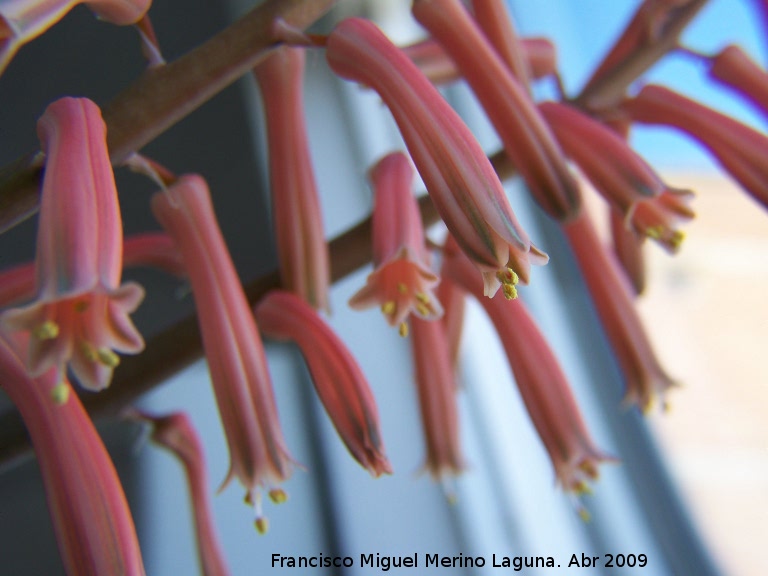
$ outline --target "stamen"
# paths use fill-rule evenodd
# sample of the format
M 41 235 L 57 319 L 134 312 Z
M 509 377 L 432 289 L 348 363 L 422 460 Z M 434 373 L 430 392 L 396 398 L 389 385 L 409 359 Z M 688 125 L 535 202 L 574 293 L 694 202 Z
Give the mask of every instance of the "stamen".
M 519 278 L 517 274 L 510 268 L 505 268 L 507 269 L 497 271 L 496 276 L 499 281 L 504 285 L 515 285 L 519 283 Z
M 389 316 L 393 315 L 396 309 L 396 303 L 393 301 L 387 301 L 382 305 L 381 309 L 382 313 L 388 316 Z
M 254 525 L 257 531 L 261 535 L 265 535 L 269 528 L 269 523 L 267 518 L 263 516 L 255 518 Z
M 97 351 L 95 347 L 88 342 L 84 341 L 80 343 L 81 350 L 86 359 L 92 362 L 96 362 L 100 360 L 99 359 Z
M 268 493 L 269 497 L 273 503 L 278 504 L 285 503 L 288 499 L 288 494 L 284 490 L 279 488 L 274 488 L 276 489 L 271 489 Z
M 429 307 L 422 303 L 417 303 L 416 306 L 416 310 L 420 315 L 425 316 L 429 316 L 430 312 L 430 311 Z
M 518 297 L 518 293 L 514 285 L 507 284 L 502 284 L 502 288 L 505 299 L 510 300 L 516 299 Z
M 96 352 L 99 362 L 104 365 L 113 368 L 117 367 L 120 363 L 120 359 L 118 355 L 111 350 L 107 348 L 101 347 Z
M 407 337 L 409 332 L 407 323 L 405 322 L 401 322 L 399 326 L 399 335 L 402 337 Z
M 41 340 L 48 340 L 56 338 L 59 334 L 59 326 L 55 322 L 51 320 L 47 320 L 33 330 L 33 335 L 36 339 Z
M 70 386 L 65 382 L 61 382 L 55 386 L 51 390 L 51 398 L 55 404 L 61 406 L 67 403 L 70 395 Z
M 417 301 L 425 305 L 430 303 L 430 299 L 428 295 L 425 293 L 421 292 L 417 292 L 415 296 Z
M 397 291 L 401 294 L 406 294 L 407 292 L 407 286 L 404 282 L 399 282 L 397 285 Z

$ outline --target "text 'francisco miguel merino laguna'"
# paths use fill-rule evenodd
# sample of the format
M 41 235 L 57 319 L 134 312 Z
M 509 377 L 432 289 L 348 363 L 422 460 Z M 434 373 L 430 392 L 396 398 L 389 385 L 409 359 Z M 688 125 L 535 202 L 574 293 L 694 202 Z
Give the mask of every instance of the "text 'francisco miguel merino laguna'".
M 374 568 L 387 571 L 393 568 L 430 568 L 434 567 L 453 568 L 470 568 L 486 566 L 486 559 L 482 556 L 466 556 L 462 554 L 454 556 L 442 556 L 438 554 L 424 554 L 420 557 L 419 553 L 403 556 L 388 556 L 377 554 L 360 554 L 358 566 L 362 568 Z M 284 556 L 274 552 L 272 556 L 272 568 L 296 568 L 351 567 L 356 565 L 352 556 L 329 556 L 321 554 L 314 556 Z M 519 571 L 523 568 L 546 567 L 556 567 L 555 560 L 550 556 L 533 556 L 523 557 L 519 556 L 511 557 L 493 554 L 489 567 L 511 568 L 515 571 Z

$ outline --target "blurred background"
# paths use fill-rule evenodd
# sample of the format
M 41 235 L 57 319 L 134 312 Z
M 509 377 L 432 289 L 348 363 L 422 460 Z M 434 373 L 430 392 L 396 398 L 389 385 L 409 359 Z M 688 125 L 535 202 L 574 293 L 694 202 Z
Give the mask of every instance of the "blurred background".
M 555 487 L 552 468 L 520 401 L 501 349 L 481 310 L 471 305 L 462 350 L 460 409 L 463 441 L 470 470 L 455 481 L 456 504 L 448 504 L 441 487 L 420 472 L 424 451 L 409 346 L 376 313 L 351 313 L 345 302 L 363 283 L 370 266 L 336 284 L 333 291 L 331 323 L 359 360 L 378 400 L 385 443 L 396 474 L 374 481 L 349 457 L 316 399 L 299 354 L 290 346 L 268 344 L 269 360 L 289 449 L 303 466 L 285 486 L 291 501 L 279 507 L 266 504 L 270 533 L 260 538 L 235 483 L 214 499 L 217 522 L 233 574 L 269 573 L 271 555 L 352 555 L 394 555 L 429 554 L 476 556 L 553 556 L 565 566 L 571 554 L 647 554 L 649 566 L 620 573 L 649 575 L 726 574 L 754 576 L 768 572 L 768 559 L 760 552 L 768 514 L 768 382 L 763 359 L 768 310 L 763 301 L 768 281 L 768 220 L 762 210 L 716 170 L 704 151 L 668 130 L 639 128 L 632 134 L 639 151 L 674 185 L 696 189 L 697 219 L 686 228 L 687 240 L 674 258 L 649 245 L 650 289 L 638 302 L 666 369 L 685 385 L 670 395 L 671 411 L 646 417 L 619 407 L 624 388 L 576 269 L 560 235 L 525 198 L 517 182 L 508 184 L 514 208 L 533 238 L 553 259 L 521 293 L 564 365 L 596 443 L 621 459 L 621 465 L 604 467 L 593 496 L 584 498 L 593 521 L 582 523 L 568 498 Z M 244 78 L 148 146 L 145 152 L 178 173 L 201 172 L 211 184 L 221 225 L 243 280 L 248 281 L 274 268 L 276 261 L 271 237 L 260 101 L 253 79 Z M 134 31 L 99 23 L 80 6 L 43 37 L 23 48 L 0 81 L 0 166 L 37 146 L 34 123 L 49 102 L 64 94 L 86 96 L 104 104 L 141 72 L 143 65 Z M 331 77 L 320 51 L 308 55 L 305 94 L 313 155 L 328 236 L 337 236 L 369 214 L 372 202 L 364 174 L 379 157 L 402 145 L 389 115 L 375 94 Z M 197 574 L 184 478 L 179 463 L 147 443 L 144 431 L 132 424 L 110 422 L 101 426 L 125 483 L 137 523 L 148 574 Z M 575 94 L 639 2 L 631 1 L 512 0 L 510 6 L 522 35 L 546 35 L 556 42 L 566 90 Z M 0 575 L 62 574 L 35 461 L 27 459 L 0 472 Z M 228 469 L 228 456 L 204 363 L 200 361 L 142 399 L 142 408 L 156 412 L 188 410 L 204 439 L 213 491 Z M 157 1 L 150 12 L 165 56 L 169 61 L 206 39 L 255 3 L 243 0 L 186 0 L 183 4 Z M 736 41 L 762 62 L 766 52 L 755 0 L 711 0 L 684 36 L 685 43 L 709 53 Z M 648 76 L 763 129 L 762 120 L 736 98 L 708 84 L 703 70 L 688 57 L 671 56 Z M 132 274 L 151 294 L 136 315 L 141 330 L 149 335 L 191 312 L 192 300 L 178 283 L 151 271 Z M 404 42 L 422 35 L 409 16 L 407 0 L 341 1 L 338 11 L 316 25 L 321 33 L 345 14 L 373 17 L 393 39 Z M 157 228 L 147 207 L 153 184 L 123 169 L 116 172 L 127 233 Z M 445 91 L 490 153 L 500 145 L 469 91 L 459 83 Z M 0 237 L 0 267 L 34 258 L 34 220 Z M 544 83 L 539 96 L 552 96 L 552 87 Z M 355 568 L 344 573 L 369 574 L 377 570 Z M 9 402 L 0 396 L 0 413 L 9 410 Z M 489 567 L 455 573 L 491 573 Z M 534 573 L 567 574 L 566 568 Z

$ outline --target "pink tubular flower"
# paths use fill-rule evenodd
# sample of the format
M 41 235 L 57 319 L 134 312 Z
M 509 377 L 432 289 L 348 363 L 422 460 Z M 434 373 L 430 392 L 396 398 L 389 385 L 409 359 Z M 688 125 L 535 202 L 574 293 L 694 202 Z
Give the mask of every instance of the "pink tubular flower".
M 150 7 L 151 0 L 4 0 L 0 5 L 0 75 L 21 46 L 41 35 L 62 18 L 75 6 L 82 3 L 86 4 L 99 18 L 118 25 L 134 24 L 141 19 Z
M 662 407 L 666 407 L 665 392 L 677 384 L 665 373 L 656 356 L 633 303 L 629 285 L 616 263 L 602 246 L 587 213 L 583 213 L 577 220 L 562 227 L 573 250 L 596 309 L 624 376 L 626 387 L 625 402 L 635 404 L 643 411 L 649 410 L 657 396 L 661 396 Z
M 559 482 L 564 490 L 578 494 L 588 491 L 588 482 L 598 478 L 598 466 L 601 462 L 613 460 L 595 446 L 584 423 L 564 373 L 549 346 L 522 302 L 518 301 L 507 303 L 497 298 L 489 299 L 480 297 L 480 285 L 472 275 L 467 260 L 448 245 L 442 271 L 445 277 L 454 281 L 479 301 L 483 306 L 495 327 L 505 351 L 526 408 L 551 459 Z
M 672 253 L 678 249 L 684 238 L 683 233 L 676 229 L 677 220 L 689 220 L 695 215 L 687 205 L 693 194 L 689 191 L 669 188 L 645 161 L 636 154 L 619 135 L 609 128 L 570 106 L 553 102 L 543 102 L 538 107 L 552 128 L 567 155 L 573 159 L 598 192 L 617 210 L 625 217 L 625 227 L 657 241 Z
M 292 293 L 281 291 L 272 291 L 265 296 L 255 308 L 255 314 L 261 330 L 270 338 L 294 341 L 303 355 L 318 394 L 339 435 L 353 457 L 375 477 L 393 472 L 385 454 L 379 423 L 378 410 L 371 390 L 360 368 L 342 341 L 310 306 Z
M 267 523 L 260 510 L 260 488 L 270 489 L 270 497 L 276 501 L 283 501 L 286 494 L 275 486 L 288 478 L 292 470 L 292 461 L 285 446 L 262 343 L 237 274 L 217 223 L 206 182 L 198 175 L 185 175 L 164 192 L 157 193 L 152 200 L 153 213 L 166 231 L 174 238 L 187 268 L 198 314 L 199 323 L 213 386 L 230 453 L 230 467 L 222 489 L 236 476 L 246 489 L 248 499 L 256 508 L 256 527 L 261 533 L 267 529 Z
M 284 46 L 278 48 L 253 70 L 263 97 L 268 142 L 273 219 L 283 287 L 301 296 L 317 309 L 328 310 L 329 264 L 328 248 L 324 235 L 321 208 L 311 161 L 304 116 L 303 93 L 304 49 Z
M 99 436 L 76 394 L 72 393 L 69 383 L 61 378 L 54 368 L 33 379 L 29 377 L 5 336 L 0 335 L 0 386 L 8 395 L 19 411 L 29 433 L 41 472 L 57 542 L 66 573 L 71 576 L 141 576 L 145 574 L 134 524 L 117 473 Z
M 466 305 L 466 296 L 463 290 L 458 287 L 454 282 L 442 280 L 437 289 L 437 294 L 438 300 L 444 305 L 444 314 L 441 320 L 443 328 L 448 340 L 449 348 L 449 357 L 451 360 L 451 365 L 455 371 L 458 365 L 460 347 L 463 330 L 465 309 Z
M 646 284 L 646 276 L 645 263 L 643 255 L 643 247 L 645 237 L 626 227 L 624 217 L 614 209 L 609 209 L 609 215 L 611 235 L 614 252 L 626 275 L 635 294 L 639 295 L 644 292 Z
M 415 377 L 426 444 L 426 459 L 424 467 L 435 480 L 442 480 L 447 476 L 460 474 L 465 467 L 459 435 L 458 410 L 456 402 L 457 387 L 454 375 L 454 365 L 451 360 L 449 344 L 444 326 L 439 322 L 429 322 L 414 318 L 411 325 L 412 333 L 412 347 L 416 373 Z
M 522 87 L 528 88 L 529 82 L 532 75 L 521 41 L 516 32 L 505 0 L 472 0 L 472 7 L 475 20 L 491 44 L 518 81 Z
M 79 382 L 85 388 L 97 390 L 107 387 L 120 358 L 113 352 L 136 353 L 144 348 L 143 340 L 129 318 L 144 297 L 143 289 L 135 283 L 120 284 L 123 246 L 122 227 L 116 189 L 106 146 L 106 129 L 98 107 L 88 99 L 63 98 L 50 105 L 38 123 L 38 130 L 46 157 L 38 230 L 36 264 L 37 300 L 24 308 L 5 311 L 0 318 L 3 326 L 9 332 L 27 331 L 31 334 L 27 362 L 31 374 L 36 377 L 55 365 L 63 378 L 65 363 L 69 363 Z
M 707 148 L 723 167 L 753 198 L 764 206 L 768 208 L 768 164 L 764 161 L 768 154 L 768 138 L 757 131 L 725 115 L 673 91 L 657 85 L 646 85 L 636 97 L 625 102 L 623 108 L 631 117 L 633 121 L 648 124 L 659 124 L 676 128 L 694 138 Z
M 735 90 L 748 99 L 760 110 L 765 114 L 768 114 L 768 72 L 751 59 L 743 49 L 735 45 L 728 45 L 710 60 L 710 66 L 709 75 L 722 84 Z
M 443 46 L 470 85 L 502 140 L 506 153 L 519 171 L 537 202 L 549 215 L 558 220 L 567 220 L 578 212 L 580 198 L 577 187 L 558 144 L 521 83 L 499 56 L 459 0 L 414 0 L 412 11 L 414 16 Z
M 374 190 L 374 207 L 372 219 L 373 254 L 374 272 L 367 278 L 367 284 L 350 299 L 349 304 L 353 309 L 363 309 L 379 305 L 390 326 L 400 325 L 401 334 L 407 333 L 406 319 L 411 313 L 426 319 L 438 319 L 442 314 L 442 308 L 432 290 L 439 281 L 437 277 L 430 269 L 423 228 L 417 202 L 411 191 L 414 173 L 409 160 L 405 154 L 397 151 L 382 158 L 371 170 L 369 174 Z
M 370 86 L 377 91 L 392 113 L 414 162 L 441 217 L 460 245 L 483 275 L 486 294 L 493 295 L 503 283 L 510 297 L 518 276 L 524 282 L 528 281 L 530 264 L 544 264 L 548 257 L 533 246 L 513 214 L 497 176 L 484 153 L 466 126 L 414 64 L 371 23 L 363 19 L 351 18 L 340 23 L 328 37 L 326 56 L 332 70 L 342 77 Z
M 176 456 L 184 467 L 189 488 L 195 524 L 195 530 L 201 573 L 207 576 L 227 576 L 229 572 L 219 541 L 215 525 L 209 494 L 206 464 L 201 442 L 189 418 L 183 413 L 176 413 L 164 416 L 154 416 L 141 412 L 136 412 L 128 415 L 150 423 L 152 427 L 151 437 L 154 442 L 168 450 Z
M 163 233 L 143 233 L 127 237 L 124 242 L 123 257 L 123 268 L 148 266 L 161 269 L 171 274 L 181 277 L 186 275 L 180 255 L 171 238 Z M 0 271 L 0 308 L 27 301 L 33 298 L 35 293 L 35 262 L 29 262 Z

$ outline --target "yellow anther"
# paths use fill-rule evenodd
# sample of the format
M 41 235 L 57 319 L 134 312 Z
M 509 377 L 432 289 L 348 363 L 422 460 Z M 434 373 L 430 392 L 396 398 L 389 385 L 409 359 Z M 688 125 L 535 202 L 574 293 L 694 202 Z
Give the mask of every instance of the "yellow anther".
M 409 332 L 407 323 L 405 322 L 401 322 L 399 326 L 399 335 L 402 337 L 407 337 Z
M 579 481 L 574 484 L 573 488 L 573 492 L 577 495 L 591 495 L 592 491 L 590 487 L 585 481 Z
M 118 355 L 108 348 L 102 347 L 97 350 L 96 352 L 98 360 L 100 363 L 111 368 L 114 368 L 118 366 L 120 362 L 120 359 Z
M 244 503 L 248 506 L 252 506 L 254 505 L 254 501 L 252 496 L 250 492 L 246 492 L 243 499 Z
M 517 274 L 510 268 L 505 268 L 507 269 L 497 271 L 496 276 L 499 281 L 504 285 L 515 285 L 519 283 L 519 278 Z
M 583 507 L 580 507 L 578 511 L 579 516 L 583 522 L 587 523 L 591 521 L 591 516 L 587 509 Z
M 75 303 L 74 306 L 75 311 L 80 313 L 84 312 L 88 309 L 89 305 L 89 301 L 85 300 L 82 300 Z
M 60 406 L 66 404 L 69 398 L 71 389 L 67 382 L 62 382 L 54 386 L 51 390 L 51 397 L 54 403 Z
M 48 340 L 56 338 L 59 334 L 59 326 L 55 322 L 51 320 L 47 320 L 41 324 L 33 330 L 33 335 L 36 339 L 41 340 Z
M 397 289 L 400 294 L 404 294 L 407 293 L 407 286 L 405 283 L 399 282 L 397 285 Z
M 518 293 L 514 285 L 508 284 L 502 284 L 502 288 L 505 299 L 510 300 L 516 299 L 518 297 Z
M 271 489 L 268 493 L 269 497 L 273 503 L 278 504 L 285 503 L 288 499 L 288 494 L 284 490 L 279 488 L 274 488 L 276 489 Z
M 395 313 L 396 305 L 394 301 L 388 301 L 383 304 L 382 303 L 381 309 L 382 313 L 388 316 L 389 316 Z
M 429 307 L 422 303 L 417 303 L 416 305 L 416 309 L 419 314 L 423 316 L 429 316 L 430 312 L 430 311 Z
M 88 342 L 83 341 L 80 345 L 81 350 L 86 359 L 92 362 L 96 362 L 100 360 L 96 349 L 93 345 Z
M 685 238 L 685 234 L 683 231 L 675 230 L 671 235 L 669 242 L 672 248 L 676 250 L 680 247 Z
M 663 229 L 661 226 L 652 226 L 654 227 L 649 227 L 645 229 L 645 235 L 650 238 L 654 240 L 658 240 L 662 237 Z
M 425 293 L 421 292 L 417 292 L 415 296 L 417 301 L 425 305 L 430 303 L 430 299 L 428 295 Z
M 269 528 L 269 523 L 267 517 L 259 517 L 255 519 L 254 524 L 257 531 L 261 535 L 265 535 Z

